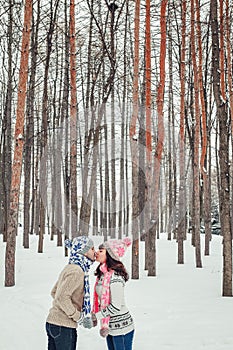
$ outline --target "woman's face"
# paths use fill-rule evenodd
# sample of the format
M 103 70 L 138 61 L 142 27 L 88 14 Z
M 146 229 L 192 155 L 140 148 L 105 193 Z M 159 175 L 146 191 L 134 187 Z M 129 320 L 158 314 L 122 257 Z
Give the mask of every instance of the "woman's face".
M 102 264 L 106 262 L 106 249 L 103 248 L 99 249 L 96 253 L 96 261 Z

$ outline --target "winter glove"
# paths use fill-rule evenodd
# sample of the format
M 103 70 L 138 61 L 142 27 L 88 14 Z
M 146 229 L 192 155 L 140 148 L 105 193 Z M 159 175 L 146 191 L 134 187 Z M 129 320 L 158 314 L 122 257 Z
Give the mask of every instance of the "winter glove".
M 91 317 L 85 317 L 83 320 L 82 324 L 84 328 L 88 328 L 89 329 L 93 327 L 93 322 Z
M 107 328 L 103 328 L 101 329 L 100 330 L 100 335 L 105 338 L 106 337 L 107 337 L 109 333 L 109 329 Z
M 93 313 L 92 312 L 91 316 L 93 324 L 93 327 L 96 327 L 98 322 L 95 314 Z

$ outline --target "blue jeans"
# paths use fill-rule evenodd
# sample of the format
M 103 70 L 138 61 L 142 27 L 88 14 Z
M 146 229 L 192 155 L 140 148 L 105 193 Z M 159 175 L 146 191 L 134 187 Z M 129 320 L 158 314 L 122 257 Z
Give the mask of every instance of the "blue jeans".
M 46 330 L 48 337 L 48 350 L 76 350 L 77 338 L 77 332 L 75 328 L 71 328 L 55 325 L 48 323 L 46 323 Z
M 124 335 L 114 336 L 108 335 L 106 339 L 107 341 L 108 350 L 132 350 L 133 338 L 134 334 L 134 330 Z

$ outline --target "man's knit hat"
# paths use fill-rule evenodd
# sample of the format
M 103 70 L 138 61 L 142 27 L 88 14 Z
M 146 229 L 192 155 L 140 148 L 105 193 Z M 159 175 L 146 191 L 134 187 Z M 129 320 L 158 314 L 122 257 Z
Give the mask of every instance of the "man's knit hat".
M 73 240 L 68 239 L 66 240 L 65 241 L 65 246 L 70 249 L 70 256 L 73 256 L 77 254 L 81 254 L 83 255 L 89 251 L 94 245 L 93 240 L 86 236 L 80 236 L 73 238 Z
M 121 261 L 121 259 L 124 255 L 126 251 L 127 247 L 131 245 L 131 239 L 127 237 L 122 240 L 118 240 L 114 239 L 109 240 L 103 243 L 103 246 L 107 251 L 112 258 L 118 261 Z

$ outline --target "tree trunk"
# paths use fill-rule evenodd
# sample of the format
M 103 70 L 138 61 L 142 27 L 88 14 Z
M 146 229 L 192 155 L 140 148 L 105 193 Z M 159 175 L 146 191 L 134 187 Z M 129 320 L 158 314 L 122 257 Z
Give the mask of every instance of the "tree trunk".
M 220 57 L 219 39 L 218 10 L 218 5 L 217 0 L 211 0 L 210 4 L 212 39 L 212 62 L 213 88 L 214 96 L 216 104 L 219 127 L 219 155 L 220 177 L 220 196 L 219 200 L 220 204 L 220 213 L 221 229 L 223 236 L 223 283 L 222 296 L 232 296 L 232 240 L 230 222 L 231 224 L 230 215 L 230 197 L 229 193 L 230 189 L 229 185 L 229 137 L 228 120 L 226 104 L 221 93 L 221 86 L 219 65 Z
M 118 237 L 120 240 L 125 232 L 124 220 L 125 202 L 126 204 L 125 197 L 125 181 L 124 176 L 125 174 L 124 169 L 125 157 L 125 138 L 127 138 L 126 127 L 126 115 L 127 93 L 127 69 L 128 65 L 127 58 L 127 53 L 128 31 L 128 27 L 129 7 L 127 1 L 126 6 L 126 10 L 127 12 L 125 20 L 124 43 L 124 71 L 123 89 L 122 106 L 121 115 L 122 113 L 121 128 L 121 137 L 120 160 L 120 187 L 119 192 L 120 192 L 119 196 L 118 221 Z M 126 140 L 126 146 L 127 144 L 127 139 Z
M 199 169 L 199 153 L 200 131 L 200 117 L 199 98 L 198 75 L 198 71 L 196 59 L 195 31 L 195 11 L 194 0 L 191 0 L 191 50 L 193 70 L 194 80 L 194 102 L 195 122 L 194 145 L 194 167 L 193 172 L 194 176 L 193 183 L 194 208 L 194 227 L 195 247 L 196 263 L 196 267 L 202 268 L 201 256 L 200 239 L 200 189 L 199 174 L 200 176 Z
M 77 186 L 77 121 L 77 97 L 76 74 L 76 44 L 75 13 L 75 0 L 70 0 L 70 84 L 71 90 L 70 113 L 70 182 L 71 204 L 71 231 L 72 237 L 77 236 L 78 224 L 78 209 Z
M 24 248 L 29 248 L 30 219 L 34 216 L 30 214 L 30 199 L 31 201 L 30 195 L 32 192 L 34 187 L 31 186 L 32 172 L 32 166 L 34 137 L 34 114 L 35 92 L 36 70 L 37 65 L 38 45 L 38 34 L 40 15 L 40 1 L 38 1 L 37 11 L 38 9 L 36 24 L 34 21 L 34 16 L 32 16 L 32 26 L 31 49 L 31 72 L 29 84 L 28 101 L 27 111 L 26 116 L 26 130 L 25 139 L 24 162 L 24 223 L 23 227 L 24 231 L 24 235 L 23 244 Z
M 157 142 L 154 157 L 154 162 L 153 177 L 154 181 L 152 193 L 152 222 L 153 224 L 150 231 L 150 241 L 149 239 L 150 255 L 149 254 L 150 263 L 148 273 L 149 276 L 156 276 L 156 229 L 158 222 L 159 215 L 158 210 L 159 193 L 160 181 L 161 167 L 161 163 L 164 141 L 164 98 L 165 82 L 166 72 L 165 68 L 166 54 L 166 13 L 168 0 L 162 0 L 160 10 L 160 30 L 161 34 L 160 47 L 160 77 L 159 84 L 157 90 L 157 96 L 156 105 L 157 107 L 158 125 Z
M 231 49 L 231 38 L 230 23 L 231 17 L 230 19 L 229 4 L 229 0 L 226 0 L 226 46 L 227 54 L 226 52 L 227 62 L 227 67 L 231 67 L 232 58 Z M 227 71 L 227 77 L 229 96 L 230 108 L 231 128 L 231 139 L 232 151 L 233 149 L 233 88 L 232 73 L 232 69 L 228 68 Z M 233 228 L 233 205 L 231 200 L 231 234 L 232 236 Z M 231 186 L 232 192 L 231 197 L 233 194 L 233 176 L 231 176 Z M 231 175 L 233 175 L 233 166 L 231 163 Z
M 109 209 L 110 203 L 110 197 L 109 178 L 109 163 L 108 158 L 109 160 L 108 153 L 108 133 L 106 115 L 106 110 L 104 110 L 104 155 L 105 165 L 104 169 L 105 177 L 104 196 L 104 204 L 105 202 L 104 209 L 104 239 L 107 240 L 108 230 L 107 230 L 109 222 L 109 217 L 110 207 Z
M 146 6 L 145 43 L 145 104 L 146 126 L 146 131 L 145 129 L 146 137 L 146 199 L 145 208 L 146 206 L 145 215 L 145 269 L 148 270 L 151 263 L 149 254 L 150 248 L 150 232 L 149 232 L 151 221 L 151 195 L 152 173 L 152 147 L 151 124 L 151 21 L 150 4 L 150 0 L 146 0 Z M 153 259 L 152 262 L 153 265 Z
M 182 36 L 181 47 L 180 70 L 180 82 L 181 86 L 180 109 L 180 124 L 179 147 L 179 154 L 180 176 L 179 199 L 179 214 L 177 235 L 178 251 L 178 264 L 184 264 L 184 250 L 183 243 L 185 235 L 185 218 L 186 214 L 185 189 L 185 151 L 184 153 L 185 145 L 185 96 L 186 88 L 185 90 L 186 74 L 186 18 L 187 4 L 186 0 L 182 0 Z
M 22 165 L 23 152 L 24 138 L 23 140 L 24 128 L 24 120 L 27 84 L 30 40 L 32 13 L 32 0 L 26 0 L 24 11 L 24 25 L 22 38 L 21 56 L 18 89 L 18 95 L 16 116 L 15 133 L 14 139 L 15 143 L 14 154 L 14 158 L 12 168 L 12 176 L 10 198 L 10 209 L 8 221 L 9 223 L 7 233 L 7 241 L 5 259 L 5 286 L 15 286 L 15 260 L 16 238 L 18 214 L 18 209 L 20 190 L 20 185 Z
M 114 83 L 114 79 L 112 83 L 111 96 L 111 217 L 110 226 L 111 238 L 115 238 L 116 236 L 116 178 L 115 145 L 115 98 Z M 110 12 L 110 38 L 111 44 L 110 42 L 111 50 L 111 58 L 114 65 L 116 60 L 115 53 L 115 42 L 114 38 L 115 28 L 114 29 L 115 21 L 115 7 L 113 7 L 113 8 Z
M 140 17 L 140 0 L 136 0 L 135 7 L 134 30 L 134 62 L 133 85 L 133 107 L 132 116 L 131 120 L 129 133 L 130 137 L 130 142 L 132 165 L 132 236 L 133 240 L 132 249 L 132 279 L 139 279 L 139 238 L 138 233 L 139 229 L 138 224 L 138 163 L 138 149 L 136 131 L 136 123 L 138 118 L 139 108 L 138 104 L 139 98 L 139 58 L 139 39 Z
M 200 94 L 202 123 L 202 147 L 201 158 L 200 163 L 203 180 L 203 189 L 204 199 L 203 203 L 204 207 L 204 214 L 205 236 L 205 255 L 209 255 L 209 243 L 211 239 L 211 213 L 209 197 L 209 175 L 207 171 L 207 121 L 206 105 L 204 93 L 203 74 L 202 69 L 203 65 L 202 42 L 201 27 L 200 12 L 200 8 L 199 1 L 195 0 L 196 4 L 196 18 L 197 28 L 198 50 L 198 81 Z
M 12 0 L 9 0 L 8 28 L 7 32 L 8 38 L 7 54 L 8 58 L 7 87 L 4 110 L 3 114 L 2 131 L 2 137 L 1 144 L 2 142 L 1 167 L 0 174 L 2 175 L 0 176 L 2 187 L 0 194 L 1 196 L 0 206 L 1 205 L 1 221 L 0 229 L 3 234 L 3 239 L 5 243 L 7 239 L 8 222 L 8 218 L 10 205 L 10 192 L 12 172 L 12 110 L 12 61 L 13 21 L 13 7 Z

